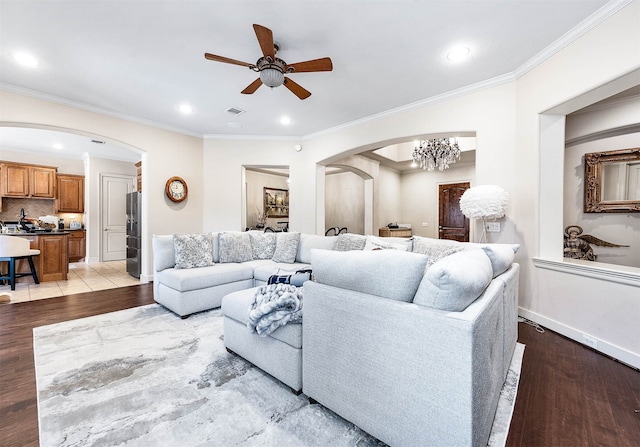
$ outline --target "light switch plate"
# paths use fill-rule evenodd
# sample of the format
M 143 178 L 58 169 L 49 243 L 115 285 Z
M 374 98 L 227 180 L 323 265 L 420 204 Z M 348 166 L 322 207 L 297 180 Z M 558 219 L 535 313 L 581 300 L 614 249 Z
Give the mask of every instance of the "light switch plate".
M 487 222 L 486 224 L 486 228 L 487 232 L 500 232 L 500 222 Z

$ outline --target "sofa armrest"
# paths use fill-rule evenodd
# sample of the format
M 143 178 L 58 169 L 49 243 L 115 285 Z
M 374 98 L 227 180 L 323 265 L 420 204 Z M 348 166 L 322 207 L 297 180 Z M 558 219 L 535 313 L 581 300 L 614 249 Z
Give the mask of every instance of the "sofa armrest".
M 311 282 L 304 283 L 303 353 L 303 392 L 378 438 L 391 445 L 486 445 L 503 381 L 502 370 L 503 340 L 501 327 L 503 323 L 502 282 L 493 281 L 483 295 L 462 312 L 448 312 Z

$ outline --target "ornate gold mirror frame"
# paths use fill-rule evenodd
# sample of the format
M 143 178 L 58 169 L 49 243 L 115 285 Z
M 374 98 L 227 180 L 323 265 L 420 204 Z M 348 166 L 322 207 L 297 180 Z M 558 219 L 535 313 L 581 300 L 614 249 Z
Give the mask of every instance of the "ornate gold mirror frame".
M 611 151 L 588 153 L 584 156 L 585 163 L 584 176 L 584 213 L 625 213 L 640 212 L 640 200 L 625 200 L 607 201 L 603 200 L 603 194 L 602 190 L 603 180 L 603 163 L 636 162 L 640 161 L 640 148 L 632 148 Z

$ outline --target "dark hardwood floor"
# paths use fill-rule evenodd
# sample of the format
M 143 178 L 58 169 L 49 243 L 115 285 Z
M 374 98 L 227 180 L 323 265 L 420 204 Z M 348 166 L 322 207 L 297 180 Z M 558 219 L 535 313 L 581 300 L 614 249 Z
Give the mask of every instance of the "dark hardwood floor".
M 519 341 L 526 345 L 519 388 L 507 446 L 640 446 L 640 372 L 606 357 L 548 330 L 541 335 L 531 325 L 519 324 Z M 153 303 L 152 284 L 142 285 L 23 303 L 0 305 L 0 447 L 38 446 L 38 429 L 32 331 L 34 327 Z

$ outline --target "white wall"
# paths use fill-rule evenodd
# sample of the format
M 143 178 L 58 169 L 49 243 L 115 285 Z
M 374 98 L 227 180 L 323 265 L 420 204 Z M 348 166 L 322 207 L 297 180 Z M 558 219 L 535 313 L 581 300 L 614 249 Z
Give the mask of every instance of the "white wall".
M 640 75 L 633 71 L 640 67 L 640 2 L 634 1 L 517 80 L 517 140 L 516 151 L 518 163 L 515 167 L 518 179 L 511 216 L 518 224 L 518 232 L 524 242 L 524 273 L 521 277 L 520 310 L 522 314 L 581 342 L 583 334 L 597 339 L 599 350 L 640 368 L 640 300 L 640 273 L 629 268 L 616 271 L 598 263 L 571 263 L 562 258 L 563 219 L 564 147 L 565 135 L 564 116 L 575 111 L 640 83 Z
M 394 170 L 381 165 L 379 171 L 379 182 L 378 195 L 379 199 L 378 216 L 378 221 L 376 226 L 374 226 L 374 235 L 378 235 L 378 229 L 392 222 L 405 223 L 409 223 L 402 211 L 402 207 L 404 196 L 402 189 L 402 178 L 400 174 Z
M 246 181 L 246 197 L 247 209 L 246 226 L 251 227 L 255 227 L 257 220 L 257 211 L 264 212 L 264 187 L 280 189 L 288 189 L 287 177 L 248 170 L 245 175 Z M 274 228 L 278 227 L 277 222 L 287 221 L 289 218 L 267 218 L 266 222 L 266 226 L 270 226 Z
M 470 182 L 471 186 L 475 186 L 475 165 L 471 163 L 456 163 L 444 171 L 435 170 L 431 172 L 416 170 L 402 175 L 400 195 L 401 199 L 401 210 L 402 222 L 411 224 L 414 235 L 434 238 L 438 238 L 439 213 L 438 204 L 438 189 L 439 185 L 447 183 Z M 427 223 L 428 227 L 423 227 L 421 223 Z M 474 233 L 469 236 L 473 240 Z
M 86 163 L 85 186 L 85 212 L 84 223 L 87 229 L 86 238 L 86 260 L 89 262 L 99 262 L 101 259 L 102 236 L 102 199 L 102 175 L 129 176 L 132 180 L 132 184 L 136 184 L 137 169 L 134 163 L 106 159 L 95 157 L 91 157 Z M 123 216 L 127 212 L 123 208 L 122 212 Z
M 349 233 L 364 234 L 365 196 L 364 179 L 355 173 L 347 171 L 339 173 L 327 175 L 325 179 L 325 195 L 326 199 L 325 208 L 325 230 L 332 227 L 346 227 Z

